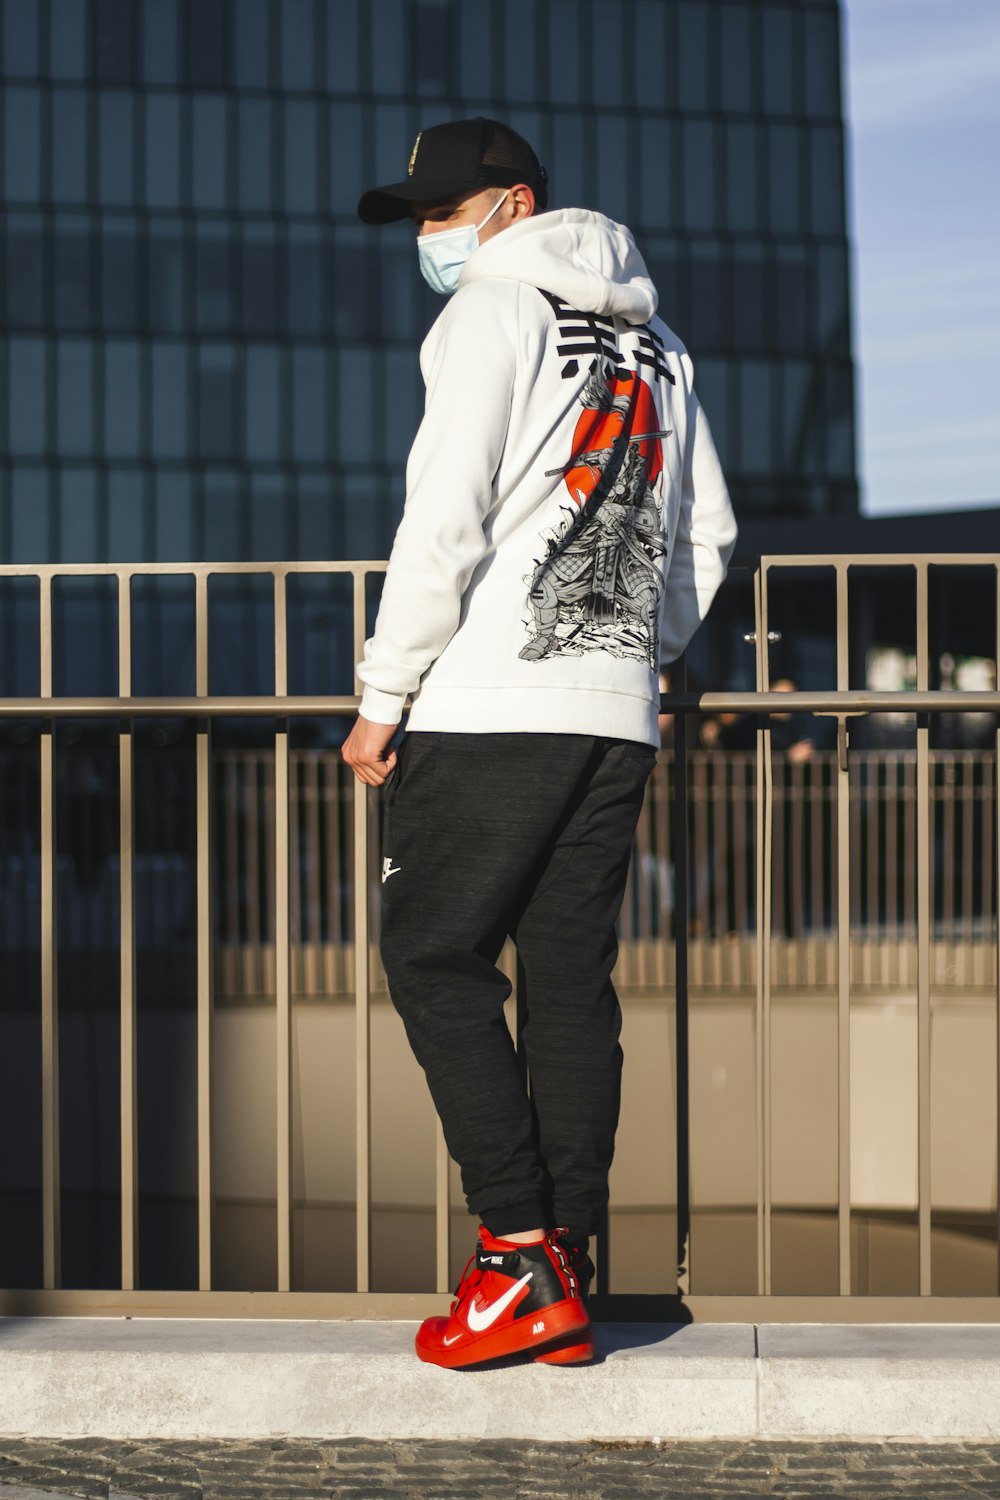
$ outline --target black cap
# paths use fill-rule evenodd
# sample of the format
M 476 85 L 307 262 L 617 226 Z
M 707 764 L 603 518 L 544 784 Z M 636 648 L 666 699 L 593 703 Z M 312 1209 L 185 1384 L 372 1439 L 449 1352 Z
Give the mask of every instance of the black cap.
M 367 191 L 359 200 L 357 212 L 364 223 L 383 224 L 406 218 L 410 204 L 447 199 L 490 186 L 510 187 L 522 181 L 533 189 L 539 207 L 544 209 L 547 203 L 547 175 L 529 143 L 509 127 L 497 121 L 479 117 L 433 126 L 417 135 L 404 181 Z

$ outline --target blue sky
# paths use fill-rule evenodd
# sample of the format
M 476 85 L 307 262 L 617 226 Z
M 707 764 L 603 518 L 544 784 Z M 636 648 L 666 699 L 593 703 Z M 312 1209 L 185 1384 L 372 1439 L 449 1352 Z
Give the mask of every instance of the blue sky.
M 1000 502 L 1000 0 L 844 0 L 847 112 L 854 248 L 855 352 L 859 373 L 858 408 L 863 509 L 870 515 Z

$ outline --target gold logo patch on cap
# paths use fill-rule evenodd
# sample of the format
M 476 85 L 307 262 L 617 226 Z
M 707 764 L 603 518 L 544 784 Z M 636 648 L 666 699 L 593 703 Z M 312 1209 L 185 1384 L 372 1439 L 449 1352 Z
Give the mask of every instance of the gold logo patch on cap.
M 417 136 L 411 155 L 409 162 L 407 175 L 412 177 L 422 135 L 421 131 Z

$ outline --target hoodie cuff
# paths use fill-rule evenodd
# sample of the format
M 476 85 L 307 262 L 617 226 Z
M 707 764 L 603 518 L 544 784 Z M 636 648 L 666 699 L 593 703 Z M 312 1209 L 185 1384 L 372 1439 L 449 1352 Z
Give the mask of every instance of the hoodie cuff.
M 362 694 L 359 711 L 363 717 L 371 722 L 387 725 L 399 724 L 406 698 L 405 694 L 399 695 L 378 690 L 370 686 L 365 686 Z

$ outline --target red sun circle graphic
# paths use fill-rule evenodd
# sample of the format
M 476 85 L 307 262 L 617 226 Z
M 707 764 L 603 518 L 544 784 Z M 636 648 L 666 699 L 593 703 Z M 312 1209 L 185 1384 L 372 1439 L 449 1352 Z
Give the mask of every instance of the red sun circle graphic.
M 572 450 L 575 460 L 584 454 L 610 448 L 624 430 L 627 434 L 657 433 L 661 425 L 651 388 L 640 376 L 626 371 L 614 373 L 606 382 L 611 401 L 628 402 L 627 412 L 589 407 L 582 412 L 575 429 Z M 598 467 L 572 461 L 565 473 L 565 483 L 574 502 L 581 507 L 591 495 L 601 475 Z M 662 449 L 659 437 L 650 437 L 640 442 L 639 449 L 646 462 L 648 481 L 652 487 L 662 469 Z

